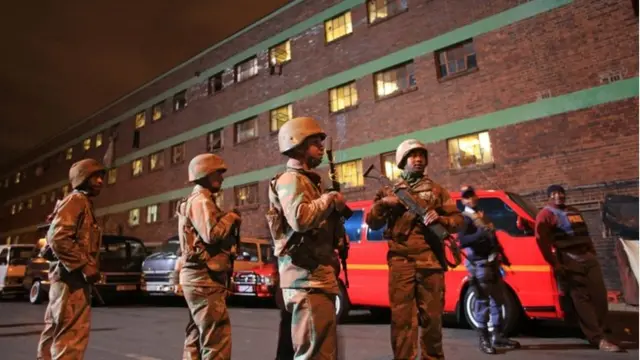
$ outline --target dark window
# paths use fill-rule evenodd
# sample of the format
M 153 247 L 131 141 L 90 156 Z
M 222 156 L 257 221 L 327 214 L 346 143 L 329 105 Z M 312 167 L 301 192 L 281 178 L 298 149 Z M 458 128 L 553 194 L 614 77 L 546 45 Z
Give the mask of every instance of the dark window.
M 211 95 L 220 91 L 223 89 L 223 82 L 222 80 L 223 72 L 219 72 L 208 79 L 208 94 Z
M 178 111 L 185 108 L 187 106 L 186 91 L 187 90 L 182 90 L 184 91 L 179 92 L 174 95 L 173 101 L 173 105 L 174 111 Z
M 517 218 L 518 216 L 510 206 L 498 198 L 481 198 L 478 205 L 479 209 L 483 210 L 485 214 L 493 223 L 498 230 L 502 230 L 513 236 L 521 236 L 525 235 L 523 231 L 517 228 Z M 459 199 L 457 200 L 457 206 L 460 211 L 464 211 L 464 206 Z
M 477 68 L 477 61 L 473 41 L 469 40 L 464 42 L 436 52 L 436 60 L 438 67 L 438 74 L 440 78 L 442 78 L 467 71 Z
M 353 215 L 345 222 L 345 226 L 346 234 L 348 235 L 350 242 L 361 242 L 361 228 L 364 214 L 362 210 L 354 210 Z

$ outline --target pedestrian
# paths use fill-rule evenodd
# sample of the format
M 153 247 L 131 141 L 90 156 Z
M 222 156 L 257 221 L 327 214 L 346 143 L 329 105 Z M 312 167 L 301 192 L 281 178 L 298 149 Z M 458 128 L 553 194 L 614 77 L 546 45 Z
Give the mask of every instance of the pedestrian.
M 606 352 L 619 352 L 623 351 L 619 346 L 606 339 L 604 332 L 605 323 L 608 312 L 608 300 L 602 272 L 587 225 L 579 210 L 571 206 L 567 206 L 565 189 L 559 185 L 550 185 L 547 190 L 548 204 L 537 214 L 535 228 L 536 239 L 544 258 L 551 266 L 556 274 L 567 287 L 581 328 L 589 343 Z M 551 250 L 555 248 L 555 256 Z
M 89 341 L 91 313 L 91 286 L 100 279 L 98 259 L 102 234 L 95 217 L 91 198 L 98 196 L 103 186 L 105 168 L 95 159 L 83 159 L 73 164 L 69 171 L 69 180 L 73 190 L 57 204 L 49 218 L 51 222 L 46 238 L 46 244 L 42 251 L 44 258 L 50 262 L 48 275 L 50 283 L 49 299 L 44 318 L 45 326 L 38 345 L 37 358 L 41 360 L 76 359 L 83 359 Z
M 296 359 L 337 359 L 337 335 L 335 309 L 335 298 L 339 291 L 333 265 L 335 260 L 336 226 L 331 221 L 339 221 L 338 217 L 329 219 L 333 212 L 344 210 L 345 201 L 341 193 L 333 191 L 323 193 L 321 183 L 322 177 L 312 170 L 321 164 L 324 154 L 323 142 L 326 135 L 316 120 L 309 117 L 299 117 L 288 121 L 279 129 L 278 140 L 280 153 L 289 157 L 285 171 L 271 180 L 269 193 L 270 207 L 267 218 L 275 247 L 274 253 L 278 258 L 279 279 L 285 309 L 292 314 L 291 336 Z
M 179 282 L 189 309 L 191 318 L 199 334 L 200 360 L 227 360 L 231 358 L 232 341 L 231 336 L 231 325 L 226 304 L 228 271 L 231 265 L 232 248 L 235 244 L 234 229 L 240 226 L 241 222 L 240 216 L 235 212 L 224 213 L 215 205 L 214 195 L 221 190 L 223 174 L 227 169 L 226 164 L 219 156 L 212 154 L 199 154 L 190 161 L 188 169 L 188 179 L 195 185 L 189 197 L 180 201 L 177 206 L 179 239 L 181 255 L 183 264 L 179 276 Z M 193 330 L 188 324 L 186 347 Z
M 444 273 L 447 269 L 443 254 L 437 254 L 438 250 L 433 249 L 431 245 L 441 241 L 430 231 L 426 231 L 420 222 L 427 226 L 439 222 L 450 232 L 454 232 L 463 222 L 463 218 L 446 189 L 436 183 L 424 173 L 428 163 L 428 151 L 425 145 L 414 139 L 401 142 L 396 151 L 396 163 L 402 174 L 395 184 L 395 188 L 404 187 L 428 212 L 424 218 L 419 219 L 405 208 L 391 190 L 383 188 L 376 195 L 373 205 L 366 216 L 366 224 L 373 230 L 378 230 L 386 225 L 385 238 L 389 239 L 387 258 L 389 269 L 389 296 L 391 311 L 391 344 L 395 359 L 415 359 L 417 355 L 418 326 L 422 329 L 420 339 L 421 359 L 444 359 L 442 340 L 442 316 L 444 304 Z M 418 313 L 418 321 L 416 321 L 416 308 Z
M 476 298 L 474 313 L 474 317 L 478 320 L 479 344 L 481 351 L 488 354 L 496 354 L 496 348 L 520 348 L 519 343 L 505 337 L 503 330 L 502 306 L 505 304 L 506 286 L 500 270 L 503 264 L 511 266 L 498 240 L 494 226 L 490 219 L 479 205 L 479 199 L 473 187 L 467 186 L 461 189 L 462 202 L 465 207 L 463 212 L 464 222 L 458 232 L 458 239 L 462 248 L 466 250 L 467 266 L 471 284 L 475 288 Z M 489 331 L 490 312 L 492 316 L 492 326 L 491 335 Z

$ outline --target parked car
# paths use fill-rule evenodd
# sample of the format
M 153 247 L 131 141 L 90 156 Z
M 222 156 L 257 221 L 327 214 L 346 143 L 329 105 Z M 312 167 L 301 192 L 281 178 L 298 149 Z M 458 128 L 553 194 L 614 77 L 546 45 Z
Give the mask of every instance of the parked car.
M 174 285 L 174 271 L 175 265 L 178 259 L 179 245 L 179 237 L 175 235 L 166 240 L 162 245 L 158 251 L 153 253 L 146 258 L 142 265 L 144 281 L 143 291 L 148 295 L 155 296 L 183 296 L 180 287 Z
M 35 246 L 28 244 L 10 244 L 8 245 L 0 245 L 0 297 L 8 296 L 21 296 L 27 292 L 22 285 L 25 276 L 27 265 L 33 253 Z
M 133 237 L 109 235 L 103 235 L 100 256 L 100 279 L 95 285 L 103 299 L 139 293 L 143 287 L 142 264 L 147 254 L 145 246 L 141 240 Z M 24 288 L 29 290 L 29 301 L 33 304 L 38 304 L 47 298 L 49 287 L 48 273 L 49 269 L 49 262 L 41 257 L 39 253 L 28 262 L 23 284 Z
M 234 265 L 234 273 L 231 286 L 232 286 L 234 296 L 245 296 L 263 298 L 273 298 L 275 289 L 274 278 L 277 270 L 273 264 L 272 249 L 267 239 L 249 238 L 243 238 L 238 252 L 238 256 Z

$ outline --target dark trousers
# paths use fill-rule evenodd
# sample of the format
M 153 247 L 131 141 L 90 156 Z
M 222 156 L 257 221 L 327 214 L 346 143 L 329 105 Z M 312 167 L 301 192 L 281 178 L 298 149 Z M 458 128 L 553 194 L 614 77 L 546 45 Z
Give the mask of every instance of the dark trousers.
M 477 298 L 473 311 L 476 318 L 479 322 L 479 329 L 488 329 L 490 317 L 494 329 L 499 332 L 502 330 L 503 321 L 502 316 L 502 307 L 505 302 L 506 286 L 500 272 L 499 262 L 490 262 L 484 261 L 482 262 L 472 262 L 467 265 L 472 280 L 472 284 L 476 290 Z

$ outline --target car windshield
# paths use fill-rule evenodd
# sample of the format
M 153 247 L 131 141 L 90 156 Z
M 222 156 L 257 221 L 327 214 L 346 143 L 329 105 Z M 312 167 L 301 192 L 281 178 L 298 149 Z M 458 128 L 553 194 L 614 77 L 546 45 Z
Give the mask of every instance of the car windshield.
M 536 214 L 537 216 L 538 211 L 537 207 L 530 202 L 531 201 L 525 199 L 521 196 L 517 194 L 509 192 L 507 192 L 507 194 L 511 200 L 521 207 L 532 219 L 536 219 Z
M 179 241 L 177 240 L 170 240 L 163 244 L 163 245 L 160 250 L 162 252 L 166 253 L 177 254 L 177 253 L 179 249 Z
M 273 262 L 274 258 L 272 254 L 272 247 L 267 244 L 261 244 L 260 247 L 260 251 L 262 259 L 263 262 L 268 263 Z
M 12 247 L 10 250 L 9 260 L 11 265 L 26 265 L 33 255 L 33 248 L 27 247 Z
M 258 254 L 258 248 L 256 243 L 247 243 L 241 242 L 238 249 L 237 254 L 238 255 L 236 260 L 244 261 L 257 262 L 259 261 Z
M 101 259 L 126 259 L 130 257 L 133 258 L 145 258 L 146 254 L 144 246 L 139 242 L 128 239 L 116 240 L 111 239 L 109 242 L 103 242 L 101 252 Z

